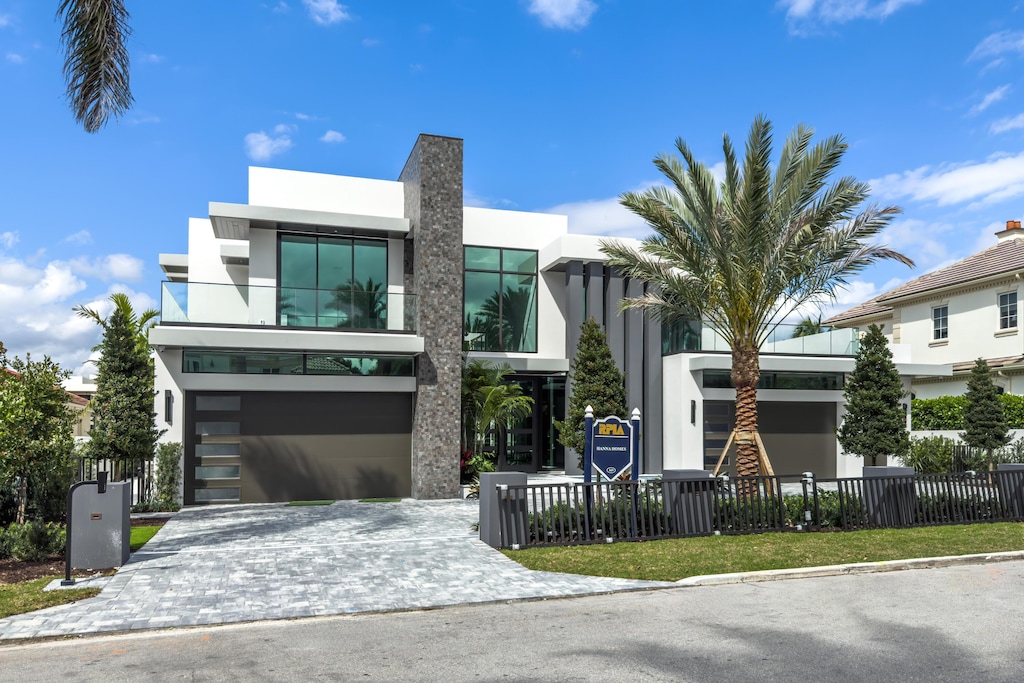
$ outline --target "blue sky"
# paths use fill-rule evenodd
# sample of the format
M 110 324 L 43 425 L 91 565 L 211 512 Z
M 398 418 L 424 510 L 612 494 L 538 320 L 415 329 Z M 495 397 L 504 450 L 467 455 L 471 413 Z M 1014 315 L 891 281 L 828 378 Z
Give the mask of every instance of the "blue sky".
M 0 0 L 0 141 L 0 336 L 11 353 L 48 354 L 77 372 L 99 338 L 95 325 L 73 318 L 73 304 L 100 305 L 111 291 L 127 291 L 139 306 L 159 306 L 160 252 L 185 252 L 188 216 L 206 216 L 208 201 L 245 202 L 248 164 L 395 180 L 418 132 L 464 137 L 466 204 L 569 213 L 571 231 L 643 237 L 645 228 L 616 204 L 616 195 L 658 181 L 651 159 L 681 136 L 708 165 L 720 163 L 723 132 L 742 142 L 756 113 L 772 119 L 780 140 L 802 121 L 822 135 L 843 134 L 851 145 L 841 172 L 871 182 L 877 202 L 899 204 L 906 211 L 884 239 L 918 261 L 915 271 L 893 265 L 877 266 L 856 279 L 834 308 L 842 308 L 994 243 L 993 233 L 1010 218 L 1020 219 L 1024 178 L 1024 10 L 1018 2 L 957 3 L 934 0 L 813 0 L 690 2 L 671 0 L 379 0 L 127 1 L 134 33 L 130 42 L 135 108 L 120 121 L 91 136 L 75 125 L 63 99 L 57 0 Z

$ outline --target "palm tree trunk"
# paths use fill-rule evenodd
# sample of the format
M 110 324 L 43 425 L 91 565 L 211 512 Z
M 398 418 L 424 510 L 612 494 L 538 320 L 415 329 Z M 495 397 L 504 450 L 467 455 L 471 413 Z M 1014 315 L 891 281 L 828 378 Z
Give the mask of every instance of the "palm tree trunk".
M 738 432 L 736 466 L 738 476 L 755 476 L 759 474 L 759 452 L 757 442 L 752 438 L 743 438 L 757 432 L 758 426 L 757 385 L 760 377 L 759 360 L 759 351 L 757 347 L 745 346 L 736 343 L 733 348 L 731 377 L 736 391 L 735 418 L 735 427 Z

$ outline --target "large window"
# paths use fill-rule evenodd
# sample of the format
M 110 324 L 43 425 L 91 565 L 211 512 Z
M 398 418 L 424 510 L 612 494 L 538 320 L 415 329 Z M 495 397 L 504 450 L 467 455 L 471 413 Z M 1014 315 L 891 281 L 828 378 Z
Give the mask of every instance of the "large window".
M 1000 293 L 998 297 L 999 315 L 999 329 L 1001 330 L 1017 328 L 1017 292 Z
M 840 373 L 767 372 L 762 371 L 756 388 L 760 389 L 795 390 L 815 390 L 836 391 L 844 389 L 844 375 Z M 726 370 L 704 370 L 703 375 L 703 387 L 710 388 L 732 389 L 731 372 Z
M 932 308 L 933 330 L 933 340 L 944 340 L 948 339 L 948 306 L 945 305 Z
M 470 350 L 487 351 L 537 352 L 537 251 L 476 247 L 465 247 L 464 338 Z
M 280 286 L 278 294 L 279 324 L 289 326 L 364 329 L 386 329 L 387 301 L 387 242 L 382 240 L 283 234 L 280 238 L 279 259 Z
M 243 374 L 373 376 L 391 376 L 410 377 L 415 375 L 414 359 L 410 356 L 375 356 L 302 353 L 185 349 L 183 353 L 183 373 Z

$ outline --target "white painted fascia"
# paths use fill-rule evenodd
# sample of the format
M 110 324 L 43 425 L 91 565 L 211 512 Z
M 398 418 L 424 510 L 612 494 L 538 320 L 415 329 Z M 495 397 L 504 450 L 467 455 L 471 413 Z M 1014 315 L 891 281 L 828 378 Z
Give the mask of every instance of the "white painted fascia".
M 759 363 L 762 371 L 775 372 L 835 372 L 852 373 L 855 366 L 855 357 L 785 356 L 760 356 Z M 896 368 L 901 376 L 926 377 L 943 377 L 952 375 L 952 364 L 896 363 Z M 691 372 L 701 370 L 731 370 L 731 354 L 692 354 L 689 360 L 689 368 Z
M 641 242 L 635 239 L 627 238 L 611 238 L 599 236 L 574 234 L 567 234 L 556 239 L 540 250 L 538 257 L 538 264 L 541 271 L 551 270 L 561 266 L 571 261 L 594 262 L 604 262 L 608 259 L 600 249 L 600 241 L 605 240 L 613 240 L 635 249 L 640 248 Z
M 297 351 L 415 355 L 424 352 L 424 337 L 411 334 L 366 333 L 287 329 L 204 327 L 180 325 L 158 325 L 149 332 L 149 343 L 156 347 L 187 347 L 229 349 Z
M 220 243 L 220 257 L 222 262 L 226 265 L 230 264 L 235 265 L 248 265 L 250 249 L 248 241 L 238 241 L 231 243 Z
M 331 212 L 325 211 L 215 202 L 209 202 L 209 214 L 216 237 L 230 239 L 248 239 L 249 228 L 271 228 L 280 223 L 319 226 L 349 230 L 360 233 L 381 233 L 394 237 L 404 237 L 410 233 L 410 222 L 408 218 Z

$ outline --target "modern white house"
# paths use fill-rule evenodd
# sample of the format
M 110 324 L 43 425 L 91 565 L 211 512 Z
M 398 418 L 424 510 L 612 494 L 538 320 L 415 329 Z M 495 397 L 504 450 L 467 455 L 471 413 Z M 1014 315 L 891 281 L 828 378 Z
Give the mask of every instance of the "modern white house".
M 949 364 L 952 374 L 917 377 L 910 388 L 916 398 L 965 394 L 967 377 L 977 358 L 984 358 L 993 369 L 994 381 L 1005 393 L 1024 394 L 1024 340 L 1019 323 L 1019 293 L 1024 275 L 1024 232 L 1019 221 L 1009 220 L 1005 229 L 996 233 L 996 244 L 954 264 L 919 277 L 829 319 L 824 323 L 839 328 L 864 328 L 872 324 L 881 325 L 893 349 L 907 349 L 915 361 L 930 364 Z
M 534 413 L 497 445 L 498 466 L 505 471 L 576 470 L 576 456 L 559 445 L 553 421 L 563 417 L 570 384 L 567 375 L 584 319 L 592 317 L 604 327 L 614 359 L 625 375 L 628 406 L 642 412 L 641 464 L 644 473 L 713 466 L 732 427 L 733 392 L 729 384 L 728 346 L 696 321 L 665 328 L 637 312 L 617 313 L 621 297 L 641 295 L 644 286 L 606 267 L 598 237 L 569 233 L 566 216 L 463 206 L 462 139 L 420 135 L 397 181 L 250 167 L 247 203 L 209 202 L 209 217 L 188 219 L 188 253 L 159 255 L 166 278 L 161 295 L 161 322 L 149 335 L 156 352 L 156 413 L 163 440 L 183 442 L 184 504 L 404 496 L 442 498 L 458 496 L 462 354 L 510 364 L 514 378 L 535 401 Z M 799 339 L 777 339 L 763 347 L 760 429 L 778 473 L 798 473 L 812 468 L 822 476 L 851 473 L 861 462 L 838 451 L 834 429 L 842 415 L 843 376 L 852 370 L 858 331 L 847 329 Z M 949 365 L 914 365 L 898 357 L 907 386 L 926 374 L 950 374 Z

